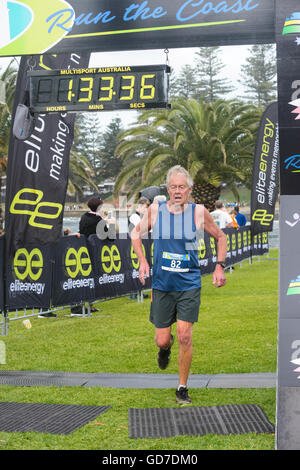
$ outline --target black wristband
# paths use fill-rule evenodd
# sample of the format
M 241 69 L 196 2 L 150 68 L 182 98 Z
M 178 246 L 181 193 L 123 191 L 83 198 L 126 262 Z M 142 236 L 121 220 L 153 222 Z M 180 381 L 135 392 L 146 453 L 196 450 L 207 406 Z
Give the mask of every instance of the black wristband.
M 225 261 L 217 261 L 217 263 L 216 264 L 222 265 L 220 266 L 224 269 L 226 266 L 226 265 Z

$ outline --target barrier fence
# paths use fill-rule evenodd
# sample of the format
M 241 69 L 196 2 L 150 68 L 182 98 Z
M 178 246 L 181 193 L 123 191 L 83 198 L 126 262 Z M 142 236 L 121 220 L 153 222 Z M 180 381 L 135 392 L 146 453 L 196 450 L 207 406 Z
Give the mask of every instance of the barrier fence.
M 62 237 L 57 245 L 27 246 L 17 250 L 13 257 L 4 265 L 3 258 L 5 237 L 0 237 L 0 283 L 1 335 L 8 335 L 8 325 L 10 321 L 27 318 L 51 311 L 57 311 L 76 305 L 82 305 L 82 316 L 90 316 L 90 307 L 93 303 L 127 295 L 136 294 L 138 302 L 143 300 L 143 291 L 151 288 L 151 280 L 152 268 L 143 290 L 139 279 L 139 262 L 133 250 L 130 238 L 122 234 L 111 240 L 100 240 L 95 234 L 86 239 L 83 235 L 79 238 L 72 236 Z M 269 251 L 267 232 L 256 235 L 251 241 L 251 228 L 247 226 L 239 229 L 224 229 L 227 239 L 227 266 L 231 266 L 253 256 L 261 256 Z M 217 259 L 217 245 L 215 239 L 204 232 L 204 237 L 198 239 L 198 255 L 201 274 L 205 275 L 213 272 Z M 153 240 L 148 238 L 143 240 L 143 249 L 151 269 L 153 256 Z

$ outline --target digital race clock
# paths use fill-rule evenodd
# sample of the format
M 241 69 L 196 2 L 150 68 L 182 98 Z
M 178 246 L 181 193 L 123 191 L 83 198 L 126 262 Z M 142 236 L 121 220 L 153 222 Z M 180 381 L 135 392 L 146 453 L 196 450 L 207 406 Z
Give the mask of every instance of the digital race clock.
M 154 66 L 130 66 L 102 67 L 54 70 L 50 71 L 28 71 L 30 82 L 30 108 L 32 112 L 45 113 L 71 111 L 108 111 L 120 109 L 139 109 L 160 107 L 164 108 L 168 107 L 168 73 L 170 73 L 170 67 L 166 65 L 158 65 Z

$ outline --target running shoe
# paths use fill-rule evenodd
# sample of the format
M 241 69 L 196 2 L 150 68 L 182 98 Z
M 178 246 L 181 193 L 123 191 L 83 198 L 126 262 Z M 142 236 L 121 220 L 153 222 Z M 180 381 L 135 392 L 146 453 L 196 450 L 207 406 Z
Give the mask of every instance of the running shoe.
M 182 406 L 186 405 L 190 405 L 192 402 L 192 401 L 188 394 L 188 390 L 187 387 L 180 387 L 179 390 L 176 390 L 176 399 L 178 404 Z
M 174 342 L 174 338 L 172 334 L 171 337 L 171 345 L 167 348 L 160 348 L 158 354 L 158 364 L 159 368 L 163 370 L 166 369 L 170 361 L 171 349 L 172 346 Z

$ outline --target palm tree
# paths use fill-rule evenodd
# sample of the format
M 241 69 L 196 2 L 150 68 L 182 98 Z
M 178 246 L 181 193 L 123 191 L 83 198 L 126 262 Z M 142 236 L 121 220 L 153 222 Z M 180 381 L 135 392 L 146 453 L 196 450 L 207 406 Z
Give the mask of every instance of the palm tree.
M 0 76 L 0 82 L 4 87 L 4 101 L 0 103 L 0 159 L 7 159 L 9 139 L 10 132 L 11 116 L 14 98 L 16 82 L 17 75 L 17 71 L 13 65 L 13 59 L 7 67 Z
M 204 204 L 209 210 L 213 209 L 214 203 L 220 196 L 221 184 L 225 183 L 230 187 L 237 199 L 236 182 L 245 180 L 241 162 L 247 159 L 252 164 L 256 133 L 261 113 L 258 108 L 235 101 L 228 101 L 218 100 L 213 103 L 206 103 L 202 101 L 178 99 L 172 103 L 172 108 L 164 110 L 150 110 L 141 114 L 138 125 L 120 134 L 121 142 L 116 150 L 116 154 L 124 159 L 124 169 L 116 180 L 115 193 L 124 190 L 128 192 L 128 196 L 135 195 L 144 187 L 164 182 L 167 169 L 176 164 L 184 166 L 190 173 L 194 181 L 194 185 L 192 195 L 196 203 Z
M 17 74 L 17 70 L 13 67 L 13 59 L 7 67 L 0 76 L 0 82 L 4 88 L 4 100 L 0 104 L 0 202 L 1 204 L 1 185 L 2 181 L 1 179 L 6 173 L 10 132 L 11 122 L 11 117 L 14 98 Z M 2 229 L 3 223 L 2 209 L 2 205 L 0 204 L 0 229 Z
M 93 189 L 98 193 L 98 188 L 93 179 L 94 175 L 95 176 L 90 162 L 88 158 L 78 153 L 71 149 L 70 155 L 69 166 L 69 175 L 67 191 L 69 195 L 73 195 L 77 193 L 83 194 L 83 189 L 82 187 L 84 183 L 89 187 Z
M 74 125 L 74 137 L 70 153 L 69 166 L 69 173 L 67 193 L 72 196 L 76 194 L 83 194 L 83 185 L 86 185 L 98 192 L 98 187 L 94 181 L 95 175 L 92 165 L 91 159 L 86 156 L 87 149 L 84 145 L 84 140 L 82 130 L 82 124 L 85 117 L 84 113 L 77 113 Z
M 0 82 L 3 82 L 5 86 L 5 102 L 6 108 L 11 114 L 13 105 L 14 99 L 17 76 L 18 71 L 17 70 L 14 66 L 14 60 L 13 58 L 7 67 L 0 76 Z

